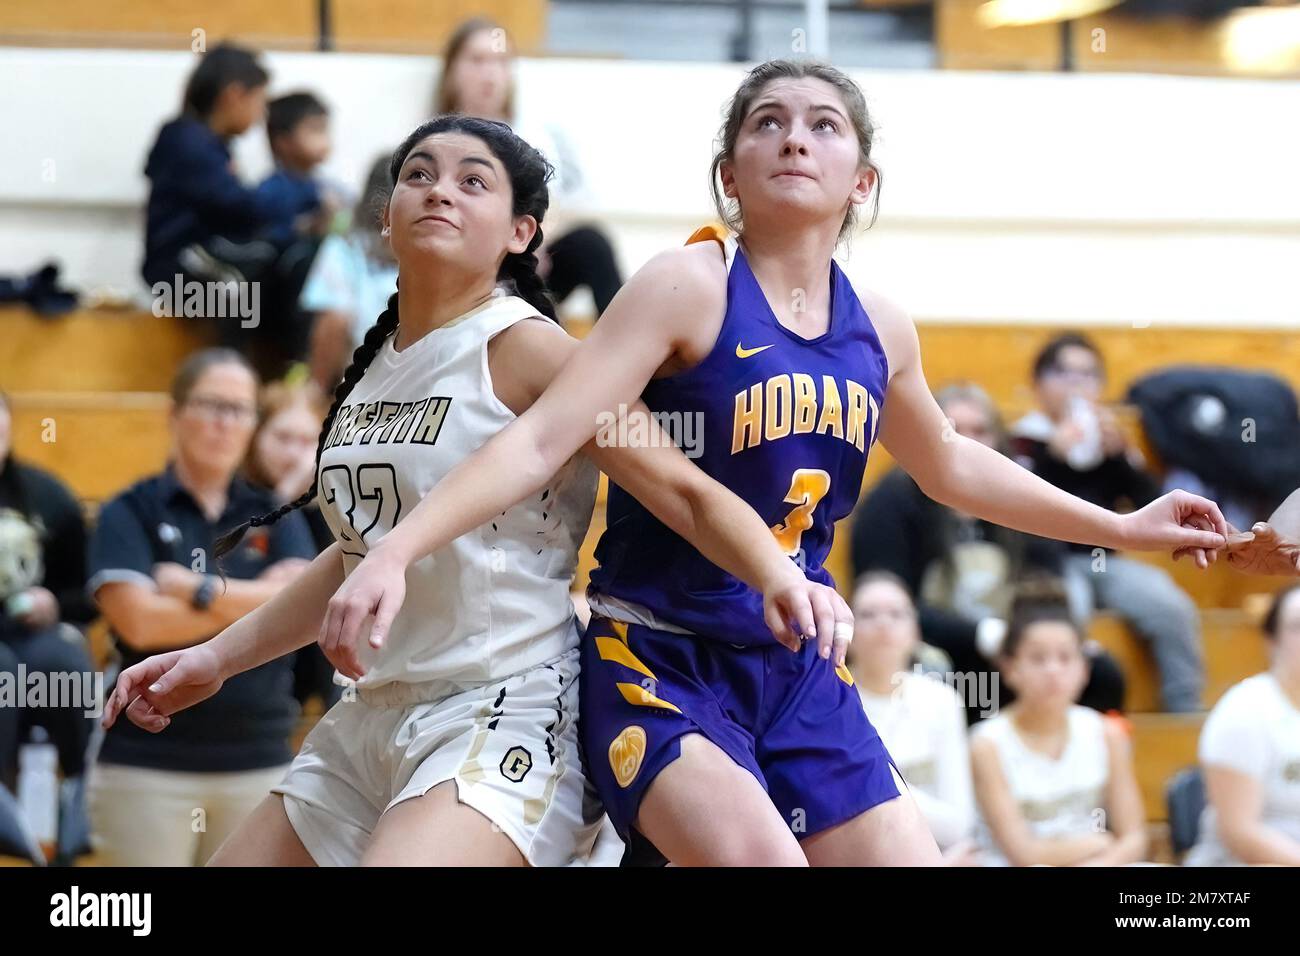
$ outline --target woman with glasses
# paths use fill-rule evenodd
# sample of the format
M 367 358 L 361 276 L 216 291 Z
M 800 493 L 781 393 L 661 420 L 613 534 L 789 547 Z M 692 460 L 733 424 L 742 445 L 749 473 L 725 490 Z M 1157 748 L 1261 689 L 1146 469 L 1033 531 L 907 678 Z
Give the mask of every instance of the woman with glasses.
M 295 513 L 271 527 L 255 529 L 221 564 L 227 580 L 218 578 L 212 543 L 222 529 L 275 506 L 274 491 L 258 488 L 237 476 L 257 424 L 258 380 L 245 359 L 229 349 L 208 349 L 193 354 L 174 378 L 169 422 L 174 452 L 163 471 L 139 481 L 103 506 L 90 548 L 88 590 L 109 623 L 123 669 L 157 652 L 201 643 L 273 596 L 307 566 L 315 551 L 306 521 Z M 211 698 L 174 716 L 167 735 L 154 735 L 125 720 L 107 731 L 90 782 L 90 805 L 94 845 L 105 865 L 200 865 L 279 780 L 292 757 L 289 741 L 299 711 L 293 692 L 293 655 L 287 655 L 232 678 Z

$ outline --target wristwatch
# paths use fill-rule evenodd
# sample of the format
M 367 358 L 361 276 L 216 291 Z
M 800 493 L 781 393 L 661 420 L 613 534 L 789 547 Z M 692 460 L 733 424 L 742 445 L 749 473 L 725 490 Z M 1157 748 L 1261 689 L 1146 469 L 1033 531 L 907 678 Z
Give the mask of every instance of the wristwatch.
M 194 608 L 201 611 L 209 608 L 216 596 L 217 580 L 213 575 L 204 575 L 201 582 L 192 596 L 191 603 Z

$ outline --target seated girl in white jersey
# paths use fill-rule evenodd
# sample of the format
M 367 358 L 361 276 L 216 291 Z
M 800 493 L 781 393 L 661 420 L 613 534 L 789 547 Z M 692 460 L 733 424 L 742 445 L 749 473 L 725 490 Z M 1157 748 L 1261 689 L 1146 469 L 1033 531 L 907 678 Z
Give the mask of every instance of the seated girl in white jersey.
M 216 853 L 217 864 L 566 864 L 584 856 L 601 821 L 601 808 L 584 774 L 577 746 L 578 634 L 568 590 L 594 503 L 598 465 L 644 500 L 662 520 L 767 596 L 773 620 L 799 621 L 805 631 L 851 629 L 848 607 L 831 589 L 808 580 L 787 560 L 760 519 L 739 498 L 695 468 L 667 436 L 640 448 L 587 447 L 586 457 L 566 455 L 524 501 L 494 510 L 439 552 L 401 565 L 408 598 L 392 593 L 366 646 L 344 645 L 322 629 L 327 607 L 367 617 L 355 600 L 332 601 L 348 575 L 384 556 L 388 539 L 442 476 L 525 410 L 549 382 L 576 343 L 560 330 L 535 267 L 547 197 L 548 163 L 503 124 L 451 114 L 423 124 L 397 149 L 390 167 L 393 185 L 381 222 L 399 265 L 399 289 L 352 358 L 319 439 L 317 485 L 295 501 L 247 524 L 266 525 L 318 495 L 335 540 L 293 586 L 207 643 L 144 661 L 122 673 L 103 717 L 110 725 L 124 709 L 135 724 L 160 732 L 174 713 L 215 693 L 225 678 L 319 637 L 328 658 L 356 686 L 317 723 L 282 781 Z M 238 542 L 245 524 L 219 541 L 218 556 Z M 532 460 L 510 465 L 531 472 Z
M 963 695 L 941 675 L 924 674 L 914 661 L 921 638 L 916 607 L 904 581 L 890 571 L 871 571 L 857 578 L 852 597 L 855 632 L 848 663 L 868 718 L 880 734 L 912 792 L 948 865 L 972 865 L 976 859 L 972 840 L 975 812 Z M 976 688 L 961 682 L 967 693 L 975 696 Z
M 1201 816 L 1197 841 L 1183 862 L 1194 866 L 1277 865 L 1300 866 L 1300 582 L 1279 590 L 1261 624 L 1269 646 L 1270 668 L 1233 685 L 1214 706 L 1201 730 L 1197 758 L 1204 776 L 1207 801 Z
M 1050 579 L 1025 584 L 1015 600 L 998 660 L 1002 679 L 1015 693 L 1015 701 L 972 728 L 970 745 L 976 796 L 980 813 L 978 836 L 984 865 L 1121 865 L 1140 861 L 1147 851 L 1144 812 L 1135 774 L 1130 743 L 1120 723 L 1076 702 L 1088 678 L 1081 631 L 1070 615 L 1063 586 Z
M 823 566 L 837 522 L 857 499 L 868 449 L 877 437 L 931 497 L 971 515 L 1044 537 L 1141 550 L 1199 549 L 1196 563 L 1204 567 L 1223 546 L 1226 524 L 1213 502 L 1178 490 L 1127 516 L 1118 515 L 1056 489 L 993 450 L 953 433 L 924 380 L 914 323 L 899 307 L 848 280 L 831 256 L 877 187 L 872 128 L 861 90 L 844 73 L 823 64 L 777 60 L 751 70 L 730 104 L 714 164 L 721 210 L 739 240 L 698 242 L 657 255 L 623 287 L 599 322 L 528 411 L 447 475 L 350 576 L 327 612 L 327 642 L 352 647 L 364 639 L 368 612 L 381 632 L 403 599 L 407 567 L 544 487 L 556 468 L 641 396 L 655 413 L 700 416 L 704 428 L 698 465 L 749 502 L 810 581 L 832 583 Z M 583 648 L 582 734 L 587 762 L 614 825 L 626 839 L 639 831 L 672 863 L 807 864 L 936 863 L 941 856 L 914 801 L 901 784 L 842 667 L 848 640 L 834 636 L 834 660 L 820 621 L 812 643 L 788 655 L 767 633 L 787 630 L 752 589 L 708 564 L 618 488 L 612 478 L 608 523 L 589 597 L 594 614 Z

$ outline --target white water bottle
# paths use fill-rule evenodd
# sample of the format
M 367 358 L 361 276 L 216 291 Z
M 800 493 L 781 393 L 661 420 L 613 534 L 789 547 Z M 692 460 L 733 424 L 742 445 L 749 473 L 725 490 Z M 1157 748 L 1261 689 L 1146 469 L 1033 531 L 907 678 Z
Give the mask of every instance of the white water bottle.
M 33 727 L 30 743 L 21 746 L 19 753 L 18 801 L 31 831 L 48 855 L 57 842 L 59 800 L 58 771 L 58 754 L 43 728 Z
M 1101 464 L 1104 458 L 1099 419 L 1091 404 L 1081 396 L 1074 396 L 1070 401 L 1070 415 L 1082 432 L 1082 438 L 1067 451 L 1066 461 L 1075 471 L 1089 471 Z

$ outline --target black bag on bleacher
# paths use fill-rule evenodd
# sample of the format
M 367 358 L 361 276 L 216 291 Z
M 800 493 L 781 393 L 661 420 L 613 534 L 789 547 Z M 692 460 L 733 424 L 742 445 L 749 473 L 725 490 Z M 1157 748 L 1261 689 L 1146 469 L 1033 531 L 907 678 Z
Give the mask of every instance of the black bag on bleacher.
M 1129 388 L 1127 400 L 1138 407 L 1148 439 L 1166 465 L 1185 468 L 1219 491 L 1269 503 L 1269 511 L 1300 485 L 1300 414 L 1295 393 L 1286 382 L 1271 374 L 1216 367 L 1178 366 L 1142 377 Z

